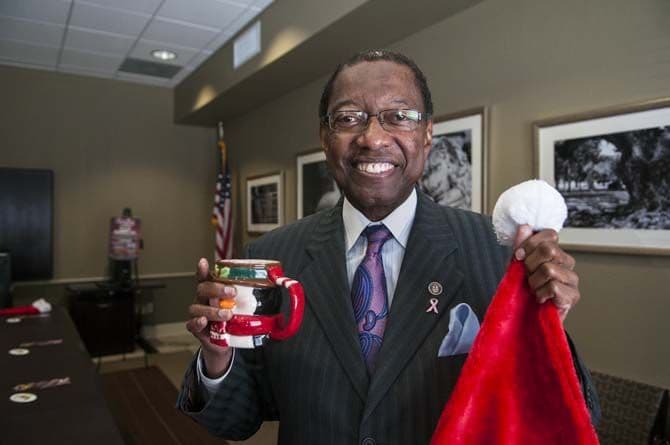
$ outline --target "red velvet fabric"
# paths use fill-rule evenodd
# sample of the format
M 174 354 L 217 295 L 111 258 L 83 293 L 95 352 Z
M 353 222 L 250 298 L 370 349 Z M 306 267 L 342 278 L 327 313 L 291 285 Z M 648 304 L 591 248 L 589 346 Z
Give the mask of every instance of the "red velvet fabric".
M 596 445 L 598 441 L 581 390 L 563 328 L 556 307 L 550 303 L 539 305 L 528 287 L 525 268 L 522 262 L 513 259 L 486 314 L 479 332 L 464 366 L 453 394 L 444 409 L 430 445 Z
M 38 314 L 41 312 L 35 307 L 31 305 L 27 306 L 23 306 L 7 308 L 0 309 L 0 316 L 6 316 L 29 315 Z

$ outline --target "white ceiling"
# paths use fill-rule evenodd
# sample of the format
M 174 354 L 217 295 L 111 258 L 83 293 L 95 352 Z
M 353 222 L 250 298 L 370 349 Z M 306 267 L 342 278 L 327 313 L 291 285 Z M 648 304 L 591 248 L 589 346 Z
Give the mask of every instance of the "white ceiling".
M 0 0 L 0 64 L 58 71 L 172 87 L 177 84 L 268 6 L 274 0 Z M 117 70 L 126 57 L 180 66 L 181 70 L 171 79 L 125 73 Z M 177 59 L 165 62 L 153 58 L 149 52 L 156 49 L 168 49 L 178 54 Z

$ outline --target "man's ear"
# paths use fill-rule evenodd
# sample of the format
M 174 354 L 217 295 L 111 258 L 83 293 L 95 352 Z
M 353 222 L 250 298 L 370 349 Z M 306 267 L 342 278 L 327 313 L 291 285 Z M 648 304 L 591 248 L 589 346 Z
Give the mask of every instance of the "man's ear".
M 324 152 L 328 153 L 328 142 L 327 142 L 329 130 L 326 126 L 322 125 L 320 125 L 319 130 L 320 141 L 321 147 L 324 151 Z
M 426 125 L 424 136 L 424 152 L 426 157 L 427 157 L 429 153 L 432 146 L 433 124 L 432 120 L 429 120 Z

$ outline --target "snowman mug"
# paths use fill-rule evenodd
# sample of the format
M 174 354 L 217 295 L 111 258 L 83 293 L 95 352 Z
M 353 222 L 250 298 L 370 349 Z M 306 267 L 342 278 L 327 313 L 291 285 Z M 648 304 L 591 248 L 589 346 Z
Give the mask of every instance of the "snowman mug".
M 234 287 L 236 291 L 235 299 L 221 299 L 218 307 L 232 310 L 232 318 L 227 321 L 210 321 L 210 342 L 220 346 L 229 346 L 239 348 L 254 348 L 265 345 L 269 340 L 284 340 L 293 336 L 298 330 L 302 322 L 304 307 L 304 292 L 301 284 L 295 280 L 285 277 L 280 261 L 253 259 L 237 259 L 233 260 L 221 260 L 216 262 L 214 271 L 210 272 L 210 280 Z M 281 312 L 282 294 L 280 286 L 285 288 L 289 291 L 291 312 L 287 322 Z

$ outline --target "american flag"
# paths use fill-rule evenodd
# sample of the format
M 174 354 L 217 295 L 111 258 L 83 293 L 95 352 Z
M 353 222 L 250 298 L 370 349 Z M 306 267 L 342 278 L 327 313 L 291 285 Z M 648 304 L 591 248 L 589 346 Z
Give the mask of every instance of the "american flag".
M 218 173 L 217 176 L 215 197 L 211 221 L 216 230 L 215 260 L 227 259 L 232 257 L 233 233 L 233 226 L 231 196 L 231 177 L 227 161 L 227 157 L 226 146 L 223 140 L 221 129 L 218 143 L 219 151 Z

